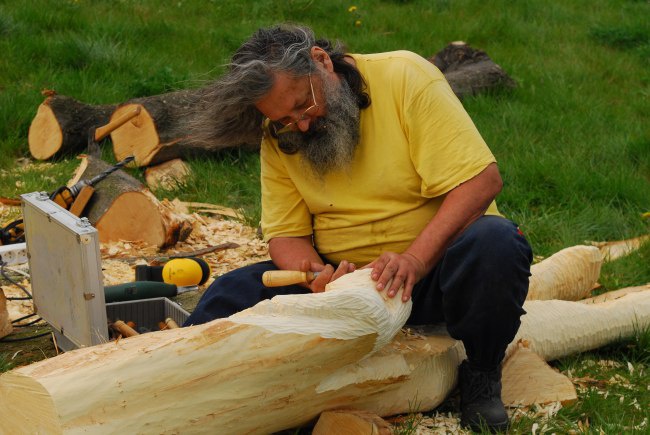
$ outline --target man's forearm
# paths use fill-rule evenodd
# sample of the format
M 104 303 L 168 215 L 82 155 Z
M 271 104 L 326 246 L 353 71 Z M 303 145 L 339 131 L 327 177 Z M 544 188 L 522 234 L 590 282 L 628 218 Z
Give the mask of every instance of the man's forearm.
M 496 164 L 492 163 L 483 171 L 475 177 L 460 185 L 448 193 L 437 213 L 420 234 L 404 253 L 413 256 L 421 262 L 427 271 L 432 269 L 439 260 L 447 246 L 474 221 L 483 215 L 485 211 L 500 191 L 502 186 L 501 178 Z
M 280 237 L 271 239 L 269 243 L 269 253 L 274 263 L 278 268 L 286 270 L 300 270 L 302 260 L 307 259 L 311 263 L 323 263 L 320 257 L 312 245 L 311 236 L 305 236 L 301 237 Z

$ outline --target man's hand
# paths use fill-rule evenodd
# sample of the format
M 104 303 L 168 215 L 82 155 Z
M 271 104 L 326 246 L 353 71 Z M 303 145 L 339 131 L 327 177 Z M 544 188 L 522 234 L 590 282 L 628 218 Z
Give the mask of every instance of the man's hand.
M 326 284 L 333 281 L 346 274 L 353 272 L 356 268 L 354 264 L 347 261 L 343 260 L 336 269 L 330 264 L 325 265 L 318 263 L 310 262 L 306 259 L 302 260 L 302 261 L 300 270 L 304 272 L 310 271 L 315 272 L 319 272 L 319 274 L 314 280 L 307 284 L 307 286 L 310 290 L 315 293 L 324 292 Z
M 413 255 L 409 253 L 400 254 L 391 252 L 385 252 L 378 258 L 363 268 L 372 268 L 371 278 L 377 281 L 376 288 L 380 291 L 390 284 L 387 291 L 388 297 L 394 297 L 401 286 L 405 286 L 402 295 L 402 301 L 407 302 L 410 298 L 413 287 L 418 281 L 424 277 L 426 271 L 424 263 Z

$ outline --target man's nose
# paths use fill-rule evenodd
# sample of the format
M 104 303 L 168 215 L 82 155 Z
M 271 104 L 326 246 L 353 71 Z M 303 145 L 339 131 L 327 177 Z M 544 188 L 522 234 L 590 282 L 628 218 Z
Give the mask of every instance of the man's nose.
M 305 132 L 309 130 L 309 127 L 311 122 L 311 118 L 309 117 L 306 118 L 301 120 L 299 120 L 296 124 L 298 128 L 301 132 Z

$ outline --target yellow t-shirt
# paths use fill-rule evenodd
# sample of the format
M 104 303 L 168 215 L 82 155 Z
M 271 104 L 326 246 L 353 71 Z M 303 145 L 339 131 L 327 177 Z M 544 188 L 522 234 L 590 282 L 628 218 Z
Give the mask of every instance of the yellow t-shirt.
M 365 55 L 351 54 L 366 82 L 372 105 L 361 111 L 360 140 L 351 167 L 327 174 L 323 179 L 317 179 L 304 165 L 299 154 L 288 155 L 281 152 L 275 139 L 265 136 L 261 146 L 262 228 L 265 239 L 312 235 L 316 250 L 334 264 L 346 259 L 362 266 L 386 251 L 403 252 L 422 230 L 439 208 L 447 192 L 478 174 L 495 159 L 466 112 L 439 70 L 424 58 L 405 50 L 387 53 Z M 494 201 L 486 214 L 499 214 Z

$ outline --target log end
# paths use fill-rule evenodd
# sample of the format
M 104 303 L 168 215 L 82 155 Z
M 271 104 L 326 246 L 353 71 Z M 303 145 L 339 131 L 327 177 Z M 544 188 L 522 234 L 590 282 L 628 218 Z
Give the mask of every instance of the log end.
M 133 191 L 124 193 L 115 198 L 107 212 L 96 222 L 95 226 L 99 233 L 100 243 L 122 240 L 140 240 L 152 245 L 160 247 L 166 244 L 167 238 L 165 229 L 158 207 L 142 192 Z
M 0 417 L 1 433 L 12 434 L 25 433 L 29 427 L 29 433 L 63 434 L 63 433 L 53 400 L 48 392 L 41 383 L 28 376 L 13 371 L 0 375 L 0 396 L 2 403 L 0 407 Z
M 29 149 L 31 154 L 35 159 L 42 160 L 46 160 L 52 157 L 61 149 L 63 141 L 63 133 L 58 121 L 47 100 L 39 106 L 39 107 L 29 129 L 28 138 Z
M 131 155 L 135 156 L 135 164 L 139 167 L 144 166 L 148 166 L 155 155 L 160 146 L 160 140 L 154 120 L 145 107 L 138 104 L 127 104 L 117 108 L 111 117 L 111 121 L 115 120 L 132 112 L 139 107 L 141 112 L 136 116 L 115 130 L 111 134 L 111 139 L 113 143 L 113 150 L 116 160 L 120 161 Z

